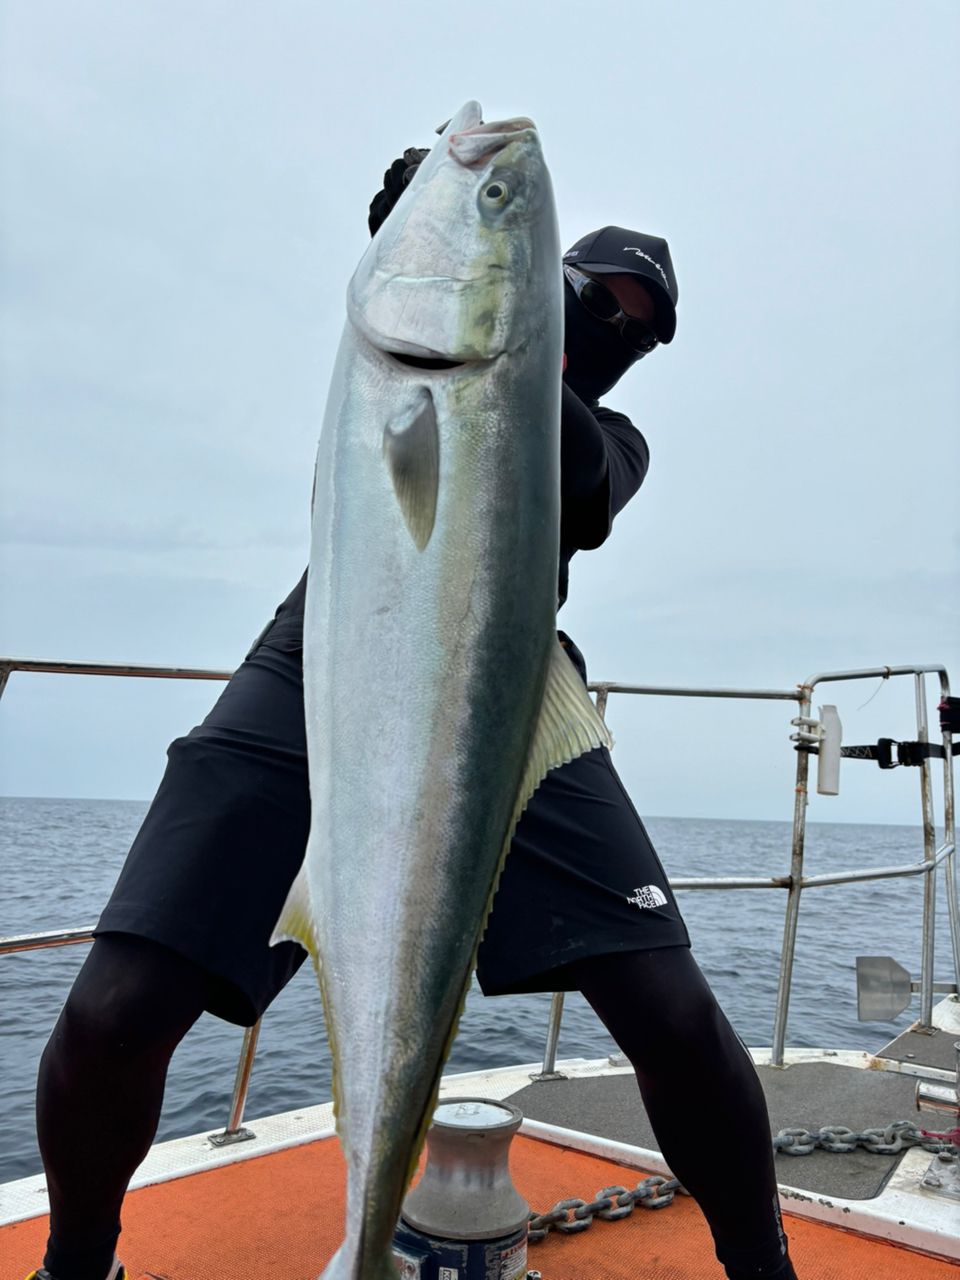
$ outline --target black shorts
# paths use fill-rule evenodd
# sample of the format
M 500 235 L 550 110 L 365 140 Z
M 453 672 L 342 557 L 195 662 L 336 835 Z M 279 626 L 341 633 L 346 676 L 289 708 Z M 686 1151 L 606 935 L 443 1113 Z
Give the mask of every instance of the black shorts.
M 173 949 L 211 974 L 208 1008 L 217 1015 L 245 1026 L 256 1020 L 306 957 L 295 943 L 267 944 L 304 853 L 310 818 L 302 685 L 302 616 L 296 591 L 255 645 L 203 723 L 170 745 L 166 772 L 95 932 L 123 932 L 145 937 Z M 606 750 L 596 750 L 548 774 L 526 808 L 508 856 L 478 958 L 478 977 L 485 994 L 576 988 L 566 968 L 575 961 L 601 954 L 689 944 L 688 934 L 654 848 L 615 771 Z M 571 644 L 569 652 L 583 674 L 582 656 Z

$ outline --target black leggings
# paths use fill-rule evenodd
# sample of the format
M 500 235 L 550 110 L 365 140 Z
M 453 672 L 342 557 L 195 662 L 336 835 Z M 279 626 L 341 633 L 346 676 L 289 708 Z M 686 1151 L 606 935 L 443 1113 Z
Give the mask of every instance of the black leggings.
M 157 1129 L 169 1062 L 178 1044 L 204 1011 L 208 982 L 205 972 L 173 951 L 130 934 L 98 936 L 74 984 L 40 1061 L 37 1097 L 37 1131 L 50 1200 L 51 1231 L 44 1265 L 57 1280 L 103 1280 L 109 1269 L 120 1228 L 120 1209 L 130 1178 L 149 1150 Z
M 634 1068 L 643 1100 L 661 1151 L 672 1172 L 696 1200 L 710 1225 L 719 1259 L 734 1276 L 791 1276 L 782 1228 L 769 1121 L 764 1094 L 750 1054 L 732 1028 L 688 948 L 672 948 L 590 958 L 573 966 L 578 986 Z M 710 1126 L 719 1124 L 735 1141 L 722 1144 L 708 1141 Z
M 175 1048 L 205 1008 L 210 983 L 204 971 L 166 948 L 137 937 L 116 934 L 98 937 L 73 987 L 42 1058 L 38 1086 L 38 1132 L 51 1202 L 51 1231 L 45 1265 L 58 1280 L 104 1280 L 120 1229 L 120 1209 L 131 1176 L 151 1145 L 159 1118 L 168 1064 Z M 635 1068 L 646 1107 L 668 1165 L 700 1204 L 730 1276 L 778 1276 L 783 1253 L 769 1125 L 764 1099 L 754 1067 L 686 946 L 597 957 L 575 964 L 576 982 Z M 693 1117 L 722 1119 L 725 1132 L 738 1134 L 737 1146 L 705 1144 L 702 1123 Z

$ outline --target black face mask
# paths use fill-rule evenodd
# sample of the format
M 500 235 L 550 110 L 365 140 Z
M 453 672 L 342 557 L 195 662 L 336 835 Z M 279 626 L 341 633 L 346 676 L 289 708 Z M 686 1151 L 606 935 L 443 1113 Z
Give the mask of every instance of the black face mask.
M 564 345 L 567 362 L 564 380 L 581 399 L 587 402 L 596 401 L 614 386 L 628 369 L 641 357 L 641 353 L 631 350 L 623 341 L 616 326 L 593 317 L 580 302 L 570 284 L 564 281 L 565 326 Z

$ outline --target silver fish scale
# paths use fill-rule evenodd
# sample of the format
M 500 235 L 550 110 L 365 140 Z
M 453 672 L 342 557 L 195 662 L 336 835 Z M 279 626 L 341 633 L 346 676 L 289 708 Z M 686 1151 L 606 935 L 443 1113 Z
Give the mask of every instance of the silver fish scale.
M 324 1275 L 359 1280 L 390 1275 L 390 1238 L 463 995 L 535 726 L 553 646 L 559 523 L 559 371 L 561 346 L 559 248 L 551 191 L 535 134 L 518 128 L 501 150 L 468 171 L 440 142 L 405 195 L 408 218 L 388 218 L 351 285 L 351 313 L 338 356 L 318 456 L 313 537 L 305 623 L 304 674 L 313 822 L 305 863 L 317 940 L 329 1034 L 335 1055 L 338 1126 L 348 1163 L 347 1241 Z M 448 335 L 452 352 L 484 346 L 483 317 L 517 343 L 491 361 L 439 372 L 406 367 L 373 345 L 364 309 L 364 281 L 373 281 L 378 325 L 393 307 L 385 262 L 403 261 L 407 226 L 418 223 L 417 200 L 444 211 L 443 270 L 432 271 L 445 314 L 450 314 L 449 262 L 459 260 L 460 329 Z M 427 444 L 432 437 L 425 391 L 435 415 L 439 462 L 435 518 L 405 508 L 387 456 L 413 420 Z M 485 175 L 508 160 L 514 189 L 528 179 L 522 212 L 499 225 L 482 204 Z M 397 341 L 417 344 L 403 299 L 414 295 L 421 315 L 432 283 L 407 273 L 398 279 Z M 429 449 L 411 449 L 409 491 L 422 493 Z M 477 108 L 472 103 L 451 122 L 451 133 L 468 128 Z M 430 533 L 422 550 L 412 535 L 423 527 Z M 415 256 L 423 273 L 425 248 L 418 239 Z M 427 209 L 418 225 L 439 225 Z

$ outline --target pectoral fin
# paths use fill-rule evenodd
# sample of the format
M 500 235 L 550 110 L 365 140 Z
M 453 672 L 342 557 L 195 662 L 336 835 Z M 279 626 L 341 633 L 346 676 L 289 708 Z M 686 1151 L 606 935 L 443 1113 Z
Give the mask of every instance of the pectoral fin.
M 429 542 L 435 522 L 439 481 L 439 433 L 433 399 L 425 390 L 411 416 L 399 425 L 388 424 L 383 435 L 383 449 L 394 489 L 404 520 L 418 550 L 423 551 Z

